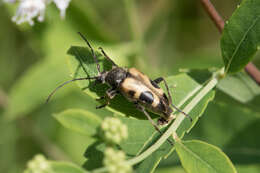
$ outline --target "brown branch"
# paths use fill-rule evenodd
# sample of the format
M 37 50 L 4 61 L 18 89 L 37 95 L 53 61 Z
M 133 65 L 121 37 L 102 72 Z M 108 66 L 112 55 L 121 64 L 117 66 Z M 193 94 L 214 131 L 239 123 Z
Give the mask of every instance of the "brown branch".
M 256 66 L 251 62 L 249 62 L 245 68 L 245 70 L 258 84 L 259 86 L 260 84 L 260 73 Z
M 223 31 L 224 27 L 224 21 L 217 11 L 213 5 L 210 1 L 211 0 L 201 0 L 201 2 L 204 8 L 210 17 L 217 27 L 220 33 Z
M 217 11 L 213 5 L 210 0 L 200 0 L 204 8 L 212 20 L 214 22 L 220 33 L 223 31 L 224 27 L 224 21 Z M 251 62 L 250 62 L 246 65 L 245 70 L 251 77 L 253 79 L 260 85 L 260 72 L 255 65 Z

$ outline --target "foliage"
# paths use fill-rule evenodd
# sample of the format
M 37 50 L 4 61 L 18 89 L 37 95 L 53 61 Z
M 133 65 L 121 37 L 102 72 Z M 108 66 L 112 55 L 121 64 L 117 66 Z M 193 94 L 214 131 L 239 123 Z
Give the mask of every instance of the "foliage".
M 238 9 L 234 12 L 231 18 L 226 23 L 223 34 L 221 40 L 221 46 L 223 59 L 225 64 L 226 72 L 238 72 L 253 58 L 256 51 L 260 49 L 260 35 L 259 31 L 260 23 L 260 2 L 255 0 L 246 0 L 240 5 L 238 5 Z
M 1 29 L 9 35 L 15 33 L 26 46 L 21 48 L 33 57 L 39 54 L 39 59 L 24 59 L 21 49 L 13 52 L 14 48 L 1 48 L 0 71 L 4 76 L 0 81 L 0 115 L 1 143 L 0 170 L 4 172 L 32 172 L 37 171 L 58 173 L 65 172 L 85 173 L 90 172 L 154 172 L 162 173 L 173 172 L 253 172 L 260 172 L 258 151 L 260 143 L 256 133 L 259 129 L 259 100 L 260 86 L 241 69 L 256 55 L 260 45 L 260 4 L 258 0 L 243 0 L 226 23 L 221 39 L 212 37 L 206 34 L 212 35 L 207 20 L 204 24 L 203 35 L 199 32 L 202 28 L 195 25 L 202 21 L 197 15 L 187 13 L 188 8 L 196 8 L 196 3 L 174 2 L 166 0 L 152 6 L 149 2 L 121 1 L 94 1 L 72 1 L 67 11 L 66 21 L 57 20 L 59 13 L 54 9 L 46 9 L 45 23 L 36 23 L 32 29 L 23 25 L 17 27 L 3 20 L 7 25 Z M 116 64 L 123 67 L 135 67 L 153 79 L 163 75 L 167 83 L 175 105 L 191 117 L 192 122 L 181 113 L 174 110 L 175 119 L 165 126 L 160 127 L 162 134 L 157 132 L 141 111 L 137 110 L 134 105 L 121 95 L 117 95 L 106 108 L 96 110 L 95 106 L 105 103 L 101 100 L 94 100 L 104 95 L 109 86 L 105 84 L 98 84 L 91 80 L 80 80 L 61 89 L 52 97 L 49 103 L 45 104 L 48 94 L 61 83 L 67 80 L 98 75 L 97 67 L 88 46 L 75 32 L 80 30 L 88 38 L 98 59 L 102 71 L 109 71 L 112 67 L 111 62 L 107 61 L 97 48 L 101 46 Z M 8 57 L 21 57 L 14 60 L 17 65 L 24 63 L 21 67 L 8 65 Z M 13 14 L 13 9 L 0 7 L 5 9 L 3 14 Z M 160 118 L 157 114 L 149 112 L 155 122 Z M 33 160 L 29 161 L 36 153 L 43 153 L 47 158 L 40 155 L 35 156 Z M 217 49 L 215 42 L 220 41 L 221 50 Z M 159 86 L 167 93 L 163 81 Z M 220 52 L 222 55 L 224 68 L 220 62 Z M 175 69 L 187 66 L 179 72 Z M 0 16 L 0 21 L 8 16 Z M 198 41 L 202 37 L 206 43 Z M 0 36 L 6 37 L 0 31 Z M 226 3 L 224 0 L 217 3 Z

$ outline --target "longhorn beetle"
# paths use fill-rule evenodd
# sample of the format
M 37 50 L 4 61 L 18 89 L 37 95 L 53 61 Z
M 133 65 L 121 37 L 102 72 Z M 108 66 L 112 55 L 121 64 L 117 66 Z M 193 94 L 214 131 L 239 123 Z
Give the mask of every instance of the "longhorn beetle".
M 79 32 L 79 34 L 82 38 L 87 44 L 90 49 L 98 70 L 98 76 L 80 78 L 76 78 L 66 82 L 58 86 L 48 97 L 46 102 L 48 102 L 53 94 L 60 88 L 69 83 L 74 81 L 81 80 L 95 80 L 95 82 L 104 84 L 108 84 L 111 88 L 106 91 L 106 96 L 102 96 L 96 100 L 101 100 L 105 99 L 106 103 L 95 108 L 99 109 L 104 107 L 109 104 L 109 100 L 114 98 L 118 94 L 122 94 L 125 98 L 134 103 L 137 109 L 143 112 L 148 119 L 159 133 L 162 134 L 158 126 L 156 125 L 158 124 L 162 125 L 167 123 L 173 119 L 173 110 L 171 106 L 178 111 L 182 113 L 186 116 L 192 121 L 191 117 L 182 111 L 173 104 L 171 95 L 169 91 L 169 88 L 164 78 L 160 77 L 154 80 L 148 79 L 150 78 L 135 68 L 128 68 L 130 69 L 120 67 L 106 54 L 104 50 L 100 47 L 99 48 L 101 52 L 106 59 L 112 63 L 112 69 L 109 71 L 105 71 L 101 72 L 99 63 L 92 47 L 86 38 Z M 147 109 L 156 114 L 160 115 L 160 117 L 157 124 L 155 123 L 150 116 L 146 109 Z M 163 81 L 167 91 L 168 97 L 164 92 L 158 85 L 158 84 Z M 173 142 L 169 141 L 171 144 Z

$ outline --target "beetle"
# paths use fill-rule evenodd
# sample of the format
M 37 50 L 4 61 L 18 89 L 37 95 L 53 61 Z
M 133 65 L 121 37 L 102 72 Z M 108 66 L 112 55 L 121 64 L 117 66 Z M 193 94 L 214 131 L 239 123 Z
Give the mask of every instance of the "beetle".
M 163 77 L 160 77 L 154 80 L 152 80 L 146 75 L 141 72 L 135 68 L 126 68 L 120 67 L 106 54 L 104 50 L 100 47 L 99 48 L 101 52 L 106 59 L 111 62 L 112 66 L 112 70 L 101 72 L 99 63 L 92 47 L 86 38 L 79 31 L 79 34 L 82 38 L 87 44 L 90 49 L 98 70 L 98 76 L 80 78 L 76 78 L 66 82 L 60 85 L 48 96 L 47 101 L 48 102 L 53 94 L 60 88 L 69 83 L 74 81 L 81 80 L 95 80 L 95 83 L 100 83 L 109 85 L 111 87 L 106 91 L 106 95 L 99 98 L 96 100 L 106 100 L 105 104 L 95 107 L 98 109 L 102 108 L 108 105 L 110 100 L 114 98 L 118 94 L 122 94 L 125 98 L 131 102 L 133 102 L 137 109 L 143 112 L 148 119 L 159 133 L 161 132 L 157 124 L 162 125 L 166 124 L 173 119 L 173 111 L 172 107 L 178 111 L 182 113 L 192 121 L 191 117 L 181 110 L 175 106 L 172 102 L 172 97 L 169 90 L 167 83 Z M 146 110 L 148 110 L 160 116 L 156 125 L 149 114 Z M 167 91 L 168 97 L 165 93 L 158 85 L 160 82 L 164 82 L 165 87 Z

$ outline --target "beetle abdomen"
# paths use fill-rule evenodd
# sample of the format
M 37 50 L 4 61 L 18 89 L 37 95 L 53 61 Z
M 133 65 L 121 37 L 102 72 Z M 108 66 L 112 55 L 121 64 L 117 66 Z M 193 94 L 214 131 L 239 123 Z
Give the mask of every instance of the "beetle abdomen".
M 144 91 L 146 92 L 142 92 L 139 98 L 140 100 L 148 104 L 152 104 L 154 100 L 154 98 L 153 94 L 149 91 Z

